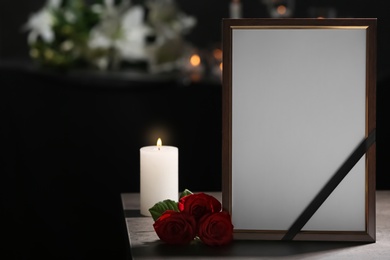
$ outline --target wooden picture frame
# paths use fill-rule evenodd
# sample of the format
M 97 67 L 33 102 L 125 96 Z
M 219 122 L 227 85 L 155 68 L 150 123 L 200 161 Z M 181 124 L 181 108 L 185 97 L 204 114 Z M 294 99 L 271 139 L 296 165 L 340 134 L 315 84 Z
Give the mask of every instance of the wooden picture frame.
M 234 239 L 345 241 L 375 242 L 375 174 L 376 169 L 375 140 L 376 118 L 376 18 L 320 19 L 304 18 L 282 19 L 260 18 L 223 19 L 223 79 L 222 200 L 223 208 L 231 214 L 234 227 Z

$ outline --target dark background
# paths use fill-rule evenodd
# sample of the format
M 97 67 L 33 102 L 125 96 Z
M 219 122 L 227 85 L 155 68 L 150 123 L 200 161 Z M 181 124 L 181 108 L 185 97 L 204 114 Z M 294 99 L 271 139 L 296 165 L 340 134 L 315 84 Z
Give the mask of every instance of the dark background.
M 385 144 L 388 144 L 387 129 L 385 123 L 388 106 L 386 101 L 389 97 L 390 59 L 389 47 L 390 43 L 390 18 L 387 14 L 387 7 L 385 1 L 351 0 L 342 1 L 330 0 L 296 0 L 293 17 L 312 17 L 310 9 L 315 8 L 331 7 L 335 10 L 337 17 L 366 17 L 378 19 L 377 51 L 377 98 L 378 107 L 377 111 L 378 135 L 378 160 L 377 189 L 390 188 L 390 181 L 385 166 L 386 157 L 385 152 Z M 22 28 L 29 15 L 42 7 L 44 1 L 23 1 L 1 0 L 0 5 L 0 62 L 16 61 L 29 61 L 26 34 Z M 229 1 L 225 0 L 201 1 L 178 0 L 177 2 L 185 13 L 195 16 L 198 22 L 196 26 L 187 37 L 188 41 L 200 49 L 210 49 L 221 44 L 221 19 L 229 16 Z M 269 17 L 266 8 L 260 1 L 250 0 L 243 0 L 242 4 L 244 17 Z M 182 182 L 181 189 L 191 187 L 183 187 L 190 185 L 194 189 L 215 190 L 220 189 L 220 184 L 209 185 L 199 182 L 193 182 L 191 178 L 188 183 Z M 193 95 L 181 97 L 178 91 L 173 91 L 177 95 L 173 99 L 180 103 L 176 104 L 180 110 L 184 112 L 182 105 L 187 103 L 183 100 L 179 101 L 182 97 L 190 101 Z M 192 99 L 194 105 L 191 109 L 198 109 L 202 107 L 202 99 L 211 93 L 193 91 L 202 97 L 196 101 Z M 85 110 L 80 110 L 80 113 L 87 113 L 87 109 L 92 109 L 87 104 L 90 94 L 86 94 L 84 99 L 80 99 L 81 105 L 84 101 Z M 115 124 L 124 124 L 122 121 L 127 119 L 117 116 L 117 121 L 112 126 L 113 130 Z M 127 191 L 138 191 L 137 185 L 129 185 Z M 178 140 L 165 140 L 170 141 L 172 145 L 178 144 Z M 102 114 L 108 112 L 101 105 L 100 109 Z M 147 140 L 143 140 L 147 145 L 152 142 L 151 137 Z M 214 90 L 219 87 L 219 83 L 213 82 Z M 209 127 L 219 127 L 218 123 Z M 95 127 L 92 134 L 99 130 Z M 221 102 L 217 98 L 213 102 Z M 160 121 L 164 121 L 163 117 L 159 117 Z M 155 124 L 151 119 L 149 124 Z M 215 110 L 215 106 L 208 108 Z M 166 124 L 164 128 L 170 128 Z M 211 85 L 206 83 L 202 86 Z M 124 181 L 121 185 L 126 186 Z M 172 125 L 170 130 L 174 131 Z M 92 112 L 99 112 L 97 109 Z M 132 1 L 137 3 L 142 1 Z M 201 176 L 201 172 L 196 175 Z M 124 155 L 118 154 L 119 157 Z M 183 118 L 187 117 L 183 114 Z
M 132 77 L 128 75 L 57 73 L 37 70 L 30 66 L 26 41 L 27 35 L 21 28 L 31 13 L 38 10 L 45 1 L 26 1 L 0 0 L 0 105 L 2 165 L 0 186 L 1 200 L 5 210 L 1 212 L 4 246 L 9 249 L 7 259 L 126 259 L 127 251 L 120 200 L 120 192 L 139 192 L 139 147 L 154 144 L 157 137 L 162 137 L 164 144 L 178 146 L 180 151 L 179 166 L 179 189 L 217 191 L 221 189 L 221 83 L 214 78 L 188 84 L 174 77 Z M 293 17 L 311 17 L 310 7 L 333 7 L 337 12 L 337 17 L 366 17 L 378 19 L 377 54 L 377 189 L 390 189 L 387 147 L 390 143 L 388 125 L 390 69 L 389 39 L 390 25 L 386 1 L 358 0 L 332 1 L 297 0 Z M 186 13 L 196 16 L 198 23 L 187 39 L 200 49 L 210 49 L 221 44 L 221 19 L 229 16 L 227 0 L 200 0 L 196 1 L 180 0 L 179 4 Z M 268 17 L 267 10 L 260 1 L 247 0 L 242 2 L 245 17 Z

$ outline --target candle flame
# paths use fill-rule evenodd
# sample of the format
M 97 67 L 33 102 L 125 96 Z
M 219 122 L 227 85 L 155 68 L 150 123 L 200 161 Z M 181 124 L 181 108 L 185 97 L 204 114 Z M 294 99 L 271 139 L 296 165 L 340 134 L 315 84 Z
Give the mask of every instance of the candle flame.
M 157 142 L 157 146 L 160 151 L 161 145 L 162 147 L 162 142 L 161 138 L 158 138 Z

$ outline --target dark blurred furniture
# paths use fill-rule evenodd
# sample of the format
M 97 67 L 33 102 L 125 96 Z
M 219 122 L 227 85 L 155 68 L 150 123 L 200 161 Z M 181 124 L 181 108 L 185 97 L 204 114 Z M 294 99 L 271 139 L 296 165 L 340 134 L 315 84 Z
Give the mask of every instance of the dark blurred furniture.
M 221 150 L 221 85 L 219 81 L 207 80 L 196 83 L 184 82 L 175 75 L 152 76 L 141 73 L 56 72 L 38 69 L 31 65 L 10 63 L 0 65 L 1 146 L 3 152 L 0 187 L 4 207 L 2 224 L 7 232 L 2 233 L 10 248 L 15 245 L 19 259 L 28 259 L 32 256 L 42 259 L 49 255 L 54 259 L 126 259 L 128 252 L 120 196 L 122 192 L 139 192 L 139 149 L 143 146 L 155 144 L 157 137 L 161 137 L 164 144 L 177 146 L 179 150 L 180 189 L 203 190 L 220 190 L 221 174 L 220 164 Z

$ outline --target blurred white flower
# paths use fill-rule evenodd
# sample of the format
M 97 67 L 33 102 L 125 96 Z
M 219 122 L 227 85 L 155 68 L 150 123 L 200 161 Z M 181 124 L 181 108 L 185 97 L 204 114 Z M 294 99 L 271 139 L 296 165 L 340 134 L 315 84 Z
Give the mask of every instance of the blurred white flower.
M 66 10 L 64 13 L 65 18 L 67 22 L 71 23 L 71 24 L 76 22 L 76 18 L 77 19 L 75 14 L 71 11 L 70 10 Z
M 120 14 L 119 9 L 114 8 L 111 2 L 107 0 L 105 2 L 105 6 L 101 6 L 100 13 L 100 22 L 90 30 L 88 45 L 90 49 L 91 48 L 109 49 L 114 47 L 114 41 L 118 36 L 118 32 L 120 24 L 119 18 Z M 95 10 L 97 9 L 97 5 L 94 6 Z
M 155 37 L 155 42 L 150 48 L 150 57 L 149 64 L 152 71 L 158 72 L 170 70 L 178 68 L 180 63 L 180 59 L 185 51 L 186 43 L 183 36 L 191 30 L 196 24 L 196 19 L 180 11 L 174 0 L 147 0 L 146 5 L 149 9 L 148 17 L 147 21 L 153 29 Z
M 30 52 L 32 57 L 43 64 L 68 67 L 73 65 L 88 64 L 101 69 L 117 69 L 123 64 L 124 66 L 146 62 L 150 67 L 164 64 L 164 68 L 174 68 L 177 61 L 183 54 L 183 49 L 185 45 L 184 34 L 190 31 L 196 24 L 196 19 L 181 12 L 177 6 L 174 0 L 145 0 L 144 4 L 133 5 L 130 0 L 105 0 L 88 4 L 86 0 L 72 0 L 73 5 L 65 0 L 47 0 L 45 5 L 42 9 L 30 16 L 25 26 L 28 33 L 28 42 L 31 48 Z
M 109 7 L 113 8 L 114 6 L 114 0 L 104 0 L 104 4 L 108 7 Z
M 121 13 L 120 10 L 115 10 L 112 5 L 109 10 L 106 10 L 105 16 L 99 24 L 90 31 L 89 48 L 114 49 L 117 51 L 119 56 L 123 59 L 135 60 L 139 60 L 147 58 L 145 50 L 145 45 L 146 37 L 150 32 L 150 28 L 145 25 L 143 21 L 144 17 L 144 9 L 140 6 L 134 6 Z
M 104 10 L 102 5 L 100 4 L 92 4 L 91 7 L 91 11 L 97 14 L 101 14 L 103 11 Z
M 42 37 L 43 41 L 47 42 L 45 43 L 50 43 L 54 41 L 54 33 L 52 29 L 52 27 L 54 23 L 54 18 L 49 8 L 44 8 L 32 15 L 31 15 L 25 27 L 25 29 L 29 30 L 30 31 L 28 35 L 28 43 L 31 44 L 35 43 L 37 41 L 38 37 Z
M 55 21 L 55 17 L 53 15 L 52 11 L 59 9 L 62 3 L 62 0 L 47 0 L 45 6 L 37 12 L 31 15 L 27 23 L 24 27 L 27 30 L 29 30 L 28 39 L 27 39 L 29 44 L 33 44 L 37 41 L 38 37 L 42 37 L 43 41 L 47 43 L 52 43 L 54 40 L 54 32 L 52 29 Z
M 175 30 L 181 34 L 183 34 L 187 33 L 196 25 L 197 21 L 194 17 L 185 15 L 186 14 L 181 13 L 178 17 L 178 20 L 174 26 Z
M 121 36 L 116 40 L 115 45 L 118 49 L 121 55 L 125 59 L 133 59 L 138 60 L 147 58 L 146 47 L 146 40 L 147 36 L 151 34 L 151 28 L 144 24 L 144 17 L 145 13 L 143 8 L 140 6 L 134 6 L 125 12 L 121 20 Z
M 146 4 L 149 8 L 148 21 L 154 28 L 159 36 L 164 38 L 171 39 L 184 34 L 188 33 L 196 24 L 196 19 L 193 17 L 185 14 L 179 10 L 174 0 L 148 0 Z
M 95 28 L 91 30 L 90 34 L 90 38 L 88 44 L 89 48 L 93 49 L 97 48 L 108 49 L 112 47 L 112 40 L 99 28 Z

